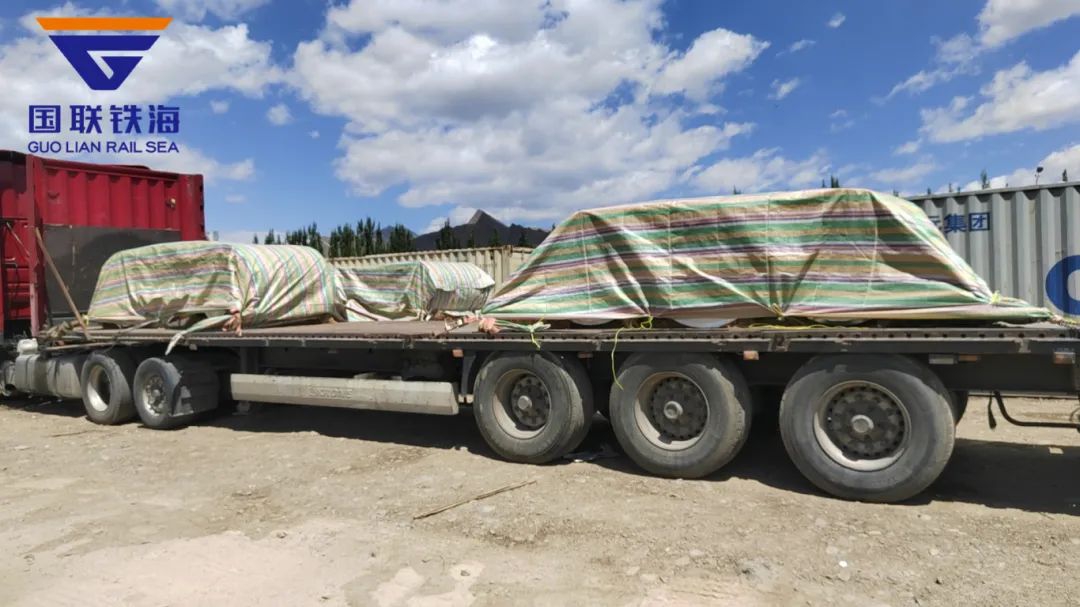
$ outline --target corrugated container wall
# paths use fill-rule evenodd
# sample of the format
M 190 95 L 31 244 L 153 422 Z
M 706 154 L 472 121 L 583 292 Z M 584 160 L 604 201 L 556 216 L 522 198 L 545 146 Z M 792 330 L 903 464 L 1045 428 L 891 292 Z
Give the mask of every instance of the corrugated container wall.
M 330 263 L 344 267 L 367 267 L 397 262 L 421 260 L 461 262 L 472 263 L 487 272 L 495 281 L 493 292 L 497 291 L 513 272 L 519 268 L 531 252 L 531 248 L 523 247 L 503 246 L 468 249 L 457 249 L 384 254 L 355 257 L 332 258 Z
M 948 241 L 994 289 L 1005 295 L 1020 298 L 1067 316 L 1080 318 L 1080 181 L 1026 187 L 998 189 L 911 197 L 943 231 Z
M 205 239 L 202 176 L 155 171 L 141 166 L 103 165 L 60 160 L 0 150 L 0 253 L 4 262 L 0 275 L 0 295 L 3 336 L 8 339 L 35 333 L 43 326 L 73 317 L 56 282 L 48 271 L 34 229 L 40 230 L 47 250 L 81 311 L 88 306 L 101 265 L 115 251 L 153 243 Z

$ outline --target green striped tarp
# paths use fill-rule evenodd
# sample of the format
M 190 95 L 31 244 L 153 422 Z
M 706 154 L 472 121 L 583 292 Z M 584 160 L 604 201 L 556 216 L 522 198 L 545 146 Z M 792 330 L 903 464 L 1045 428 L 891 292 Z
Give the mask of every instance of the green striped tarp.
M 89 321 L 125 326 L 147 323 L 157 326 L 183 328 L 200 321 L 211 321 L 206 326 L 223 323 L 233 314 L 239 314 L 242 326 L 252 327 L 320 320 L 336 313 L 334 270 L 316 250 L 303 246 L 235 244 L 203 241 L 190 241 L 145 246 L 119 252 L 110 257 L 102 267 L 88 312 Z
M 801 317 L 828 319 L 965 319 L 1039 320 L 1051 317 L 1048 311 L 1019 300 L 998 297 L 947 242 L 921 209 L 902 198 L 862 189 L 826 189 L 794 192 L 668 200 L 579 211 L 560 224 L 489 301 L 483 312 L 496 318 L 593 320 L 646 318 L 721 319 Z
M 461 314 L 478 311 L 484 304 L 494 284 L 492 277 L 472 263 L 418 260 L 365 267 L 337 267 L 339 298 L 344 301 L 348 320 L 415 319 L 425 320 L 440 314 Z

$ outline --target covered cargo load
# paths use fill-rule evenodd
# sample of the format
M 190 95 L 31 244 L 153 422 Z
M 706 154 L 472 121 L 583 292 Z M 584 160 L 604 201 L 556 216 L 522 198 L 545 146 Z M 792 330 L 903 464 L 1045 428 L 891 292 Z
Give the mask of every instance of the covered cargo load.
M 861 189 L 826 189 L 791 192 L 659 201 L 579 211 L 558 226 L 507 283 L 489 301 L 483 312 L 497 319 L 532 319 L 594 321 L 643 318 L 668 318 L 692 320 L 802 317 L 826 320 L 895 319 L 915 320 L 952 319 L 1042 320 L 1051 316 L 1047 310 L 996 294 L 949 245 L 924 212 L 914 204 L 894 196 Z
M 494 285 L 494 278 L 472 263 L 417 260 L 374 266 L 350 267 L 337 267 L 339 297 L 344 303 L 348 320 L 402 320 L 407 319 L 426 320 L 444 315 L 462 315 L 481 310 Z
M 111 255 L 103 266 L 90 304 L 88 319 L 93 323 L 121 326 L 151 326 L 194 330 L 222 325 L 232 328 L 267 326 L 320 321 L 332 317 L 336 311 L 334 271 L 317 251 L 305 246 L 236 244 L 200 241 L 147 245 Z

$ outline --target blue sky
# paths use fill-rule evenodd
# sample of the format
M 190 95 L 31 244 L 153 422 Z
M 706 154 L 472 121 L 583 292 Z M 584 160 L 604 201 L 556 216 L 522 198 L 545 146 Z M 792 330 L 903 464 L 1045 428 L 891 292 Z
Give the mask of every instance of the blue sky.
M 953 0 L 949 2 L 851 2 L 550 0 L 546 2 L 373 0 L 333 3 L 311 0 L 133 0 L 123 3 L 4 3 L 0 10 L 0 81 L 16 92 L 0 100 L 0 148 L 27 149 L 26 117 L 28 103 L 170 103 L 182 107 L 181 154 L 108 159 L 207 174 L 208 228 L 245 241 L 253 230 L 293 228 L 316 220 L 324 229 L 368 215 L 423 231 L 449 216 L 456 224 L 481 207 L 503 220 L 546 226 L 578 208 L 661 197 L 814 187 L 833 173 L 846 185 L 913 193 L 971 186 L 985 168 L 997 186 L 1029 184 L 1039 163 L 1057 180 L 1063 168 L 1080 178 L 1080 0 Z M 118 92 L 89 91 L 31 19 L 43 15 L 173 16 L 175 20 Z

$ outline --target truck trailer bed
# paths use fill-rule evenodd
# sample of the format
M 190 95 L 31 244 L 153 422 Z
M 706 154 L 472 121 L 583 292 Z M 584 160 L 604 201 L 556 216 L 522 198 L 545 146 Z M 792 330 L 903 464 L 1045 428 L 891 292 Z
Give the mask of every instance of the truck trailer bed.
M 977 354 L 1050 354 L 1080 350 L 1080 330 L 1053 323 L 1018 325 L 944 325 L 922 326 L 779 328 L 775 326 L 761 327 L 706 329 L 648 329 L 588 328 L 551 329 L 532 333 L 504 330 L 496 334 L 483 333 L 470 326 L 448 329 L 443 321 L 387 321 L 331 323 L 248 329 L 239 332 L 206 331 L 188 334 L 179 340 L 181 346 L 211 347 L 374 348 L 443 350 L 463 347 L 476 350 L 533 349 L 583 352 L 661 350 L 791 352 L 899 352 Z M 171 341 L 177 331 L 165 329 L 91 329 L 88 341 L 81 335 L 67 335 L 64 347 L 73 347 L 76 343 L 89 345 L 159 343 Z

